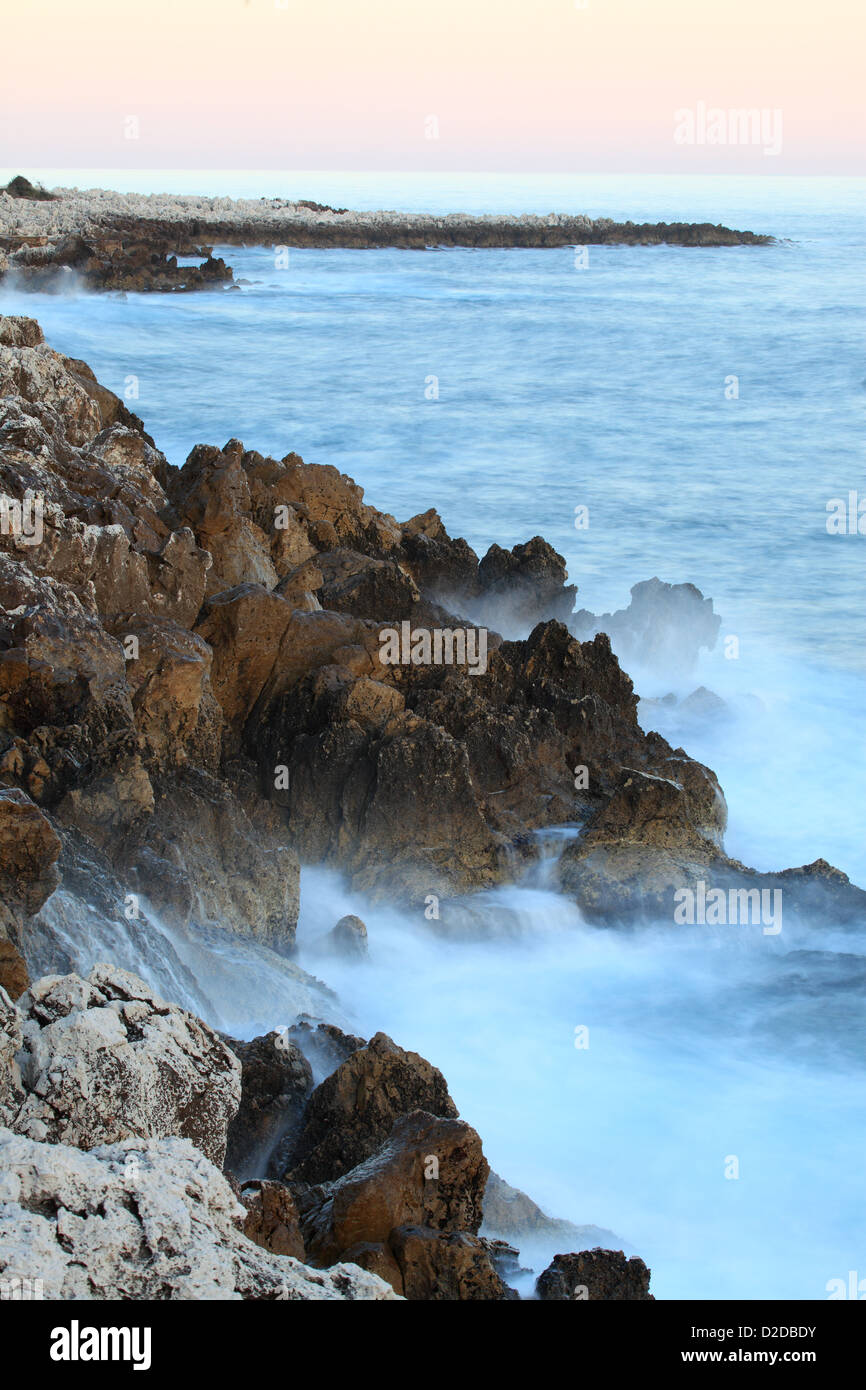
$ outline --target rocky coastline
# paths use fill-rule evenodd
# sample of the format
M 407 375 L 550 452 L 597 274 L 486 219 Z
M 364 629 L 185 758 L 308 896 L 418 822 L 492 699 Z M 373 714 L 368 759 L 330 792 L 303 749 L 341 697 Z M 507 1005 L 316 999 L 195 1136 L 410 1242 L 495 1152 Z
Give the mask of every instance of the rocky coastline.
M 638 724 L 637 696 L 603 629 L 616 620 L 639 651 L 647 591 L 640 585 L 624 615 L 577 614 L 563 559 L 542 537 L 480 557 L 430 510 L 403 522 L 367 503 L 359 486 L 332 467 L 266 457 L 236 440 L 196 446 L 181 469 L 171 466 L 139 420 L 79 362 L 51 349 L 34 319 L 0 316 L 0 1083 L 0 1280 L 24 1279 L 38 1267 L 48 1298 L 510 1300 L 520 1237 L 550 1219 L 489 1169 L 479 1134 L 460 1116 L 437 1067 L 383 1035 L 352 1038 L 326 1019 L 323 991 L 293 961 L 301 862 L 337 866 L 357 893 L 418 911 L 434 899 L 454 930 L 472 931 L 472 893 L 514 880 L 540 855 L 537 831 L 567 823 L 577 828 L 557 866 L 561 887 L 604 930 L 672 919 L 678 890 L 784 891 L 787 916 L 829 909 L 840 925 L 866 918 L 866 895 L 825 862 L 761 875 L 724 853 L 725 799 L 714 772 Z M 80 968 L 57 930 L 61 914 L 131 920 L 129 912 L 260 943 L 279 954 L 323 1009 L 289 1029 L 244 1042 L 223 1036 L 114 961 Z M 540 1299 L 648 1299 L 650 1271 L 618 1249 L 585 1248 L 579 1229 L 549 1222 L 563 1248 L 536 1286 Z M 485 662 L 384 659 L 386 633 L 484 633 Z M 714 634 L 711 606 L 692 586 L 660 586 L 698 644 Z M 345 917 L 334 932 L 333 950 L 364 953 L 364 923 Z M 507 610 L 529 636 L 508 641 L 494 625 Z
M 588 245 L 621 245 L 703 247 L 759 246 L 771 243 L 773 237 L 706 223 L 633 223 L 553 213 L 546 216 L 472 216 L 456 213 L 443 216 L 391 211 L 365 212 L 336 209 L 307 200 L 203 198 L 195 196 L 120 194 L 104 190 L 37 190 L 20 176 L 0 192 L 0 277 L 12 275 L 20 287 L 43 290 L 62 284 L 63 273 L 75 272 L 86 287 L 103 290 L 186 291 L 230 285 L 234 277 L 223 259 L 212 255 L 214 245 L 262 245 L 284 247 L 398 248 L 418 250 L 452 247 L 497 248 L 547 248 Z M 199 264 L 178 264 L 177 258 L 198 259 Z

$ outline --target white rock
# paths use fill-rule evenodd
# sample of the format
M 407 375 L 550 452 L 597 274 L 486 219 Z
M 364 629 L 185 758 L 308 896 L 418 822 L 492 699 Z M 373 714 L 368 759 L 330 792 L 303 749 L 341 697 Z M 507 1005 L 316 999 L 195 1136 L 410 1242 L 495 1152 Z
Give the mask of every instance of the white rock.
M 20 1135 L 86 1149 L 132 1137 L 158 1138 L 171 1135 L 187 1138 L 220 1167 L 224 1159 L 228 1125 L 240 1106 L 241 1064 L 213 1030 L 189 1012 L 161 1000 L 136 976 L 112 966 L 96 965 L 86 980 L 76 975 L 46 977 L 34 983 L 17 1003 L 22 1039 L 18 1056 L 25 1097 L 16 1107 L 13 1083 L 4 1103 L 0 1071 L 0 1120 Z
M 44 1299 L 317 1300 L 392 1300 L 398 1297 L 383 1280 L 353 1265 L 340 1264 L 319 1272 L 292 1258 L 269 1253 L 248 1240 L 240 1228 L 246 1214 L 222 1174 L 186 1139 L 129 1140 L 86 1153 L 62 1144 L 42 1144 L 0 1128 L 0 1280 L 41 1280 Z

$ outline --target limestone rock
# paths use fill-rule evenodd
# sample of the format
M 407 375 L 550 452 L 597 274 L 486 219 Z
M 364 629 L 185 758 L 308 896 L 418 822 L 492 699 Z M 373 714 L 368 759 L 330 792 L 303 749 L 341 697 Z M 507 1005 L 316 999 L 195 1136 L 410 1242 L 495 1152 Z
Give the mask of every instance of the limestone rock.
M 229 1125 L 225 1167 L 243 1181 L 250 1178 L 263 1178 L 281 1171 L 277 1150 L 291 1144 L 297 1133 L 304 1107 L 313 1085 L 312 1069 L 300 1049 L 288 1036 L 272 1033 L 246 1042 L 225 1040 L 242 1064 L 242 1083 L 240 1107 Z
M 290 1257 L 269 1252 L 245 1237 L 242 1226 L 247 1214 L 222 1175 L 190 1142 L 180 1139 L 128 1140 L 84 1153 L 63 1144 L 41 1144 L 3 1128 L 0 1137 L 0 1277 L 30 1279 L 38 1269 L 45 1299 L 115 1300 L 388 1300 L 396 1297 L 389 1285 L 354 1266 L 338 1265 L 326 1271 L 314 1271 Z
M 368 945 L 368 937 L 366 925 L 360 918 L 352 914 L 347 914 L 341 918 L 327 936 L 326 941 L 332 950 L 347 958 L 366 958 Z
M 403 1294 L 409 1301 L 503 1301 L 511 1294 L 493 1264 L 485 1242 L 477 1236 L 461 1231 L 435 1231 L 415 1225 L 395 1228 L 390 1235 L 389 1245 L 400 1272 Z
M 209 1027 L 182 1009 L 159 1000 L 141 980 L 123 970 L 106 965 L 94 967 L 86 980 L 76 975 L 46 977 L 32 985 L 19 1002 L 23 1038 L 22 1079 L 26 1095 L 17 1112 L 5 1118 L 12 1129 L 35 1140 L 89 1149 L 131 1136 L 156 1137 L 175 1135 L 188 1138 L 218 1165 L 224 1160 L 228 1125 L 241 1099 L 241 1070 L 239 1062 Z

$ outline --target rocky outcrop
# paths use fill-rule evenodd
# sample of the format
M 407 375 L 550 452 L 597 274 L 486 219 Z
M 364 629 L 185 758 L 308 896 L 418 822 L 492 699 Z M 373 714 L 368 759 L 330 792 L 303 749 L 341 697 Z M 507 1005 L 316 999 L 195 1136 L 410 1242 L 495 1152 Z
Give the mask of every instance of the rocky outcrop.
M 171 467 L 120 400 L 99 386 L 85 364 L 51 351 L 32 321 L 0 318 L 0 487 L 18 508 L 42 498 L 41 538 L 6 525 L 0 538 L 0 785 L 19 789 L 49 816 L 64 844 L 77 834 L 172 925 L 233 930 L 287 953 L 294 947 L 299 859 L 337 865 L 363 893 L 423 904 L 512 880 L 538 852 L 535 830 L 569 821 L 583 830 L 562 858 L 561 882 L 590 916 L 612 920 L 667 911 L 671 892 L 709 872 L 747 872 L 723 858 L 724 801 L 714 773 L 639 725 L 635 692 L 602 631 L 581 642 L 567 629 L 574 595 L 561 557 L 539 536 L 509 551 L 493 546 L 481 560 L 429 510 L 403 523 L 369 505 L 355 482 L 328 465 L 307 465 L 295 454 L 272 460 L 232 439 L 222 448 L 198 445 L 181 470 Z M 687 633 L 687 645 L 714 640 L 718 619 L 696 589 L 653 582 L 635 587 L 631 607 L 607 625 L 644 657 L 667 660 L 667 635 Z M 384 639 L 403 625 L 450 634 L 439 656 L 388 657 Z M 859 913 L 856 891 L 824 878 L 821 891 L 839 895 L 844 913 Z M 483 661 L 472 661 L 456 640 L 467 633 L 486 647 Z
M 96 966 L 86 980 L 74 975 L 41 979 L 18 1002 L 22 1047 L 19 1059 L 23 1094 L 20 1104 L 6 1104 L 0 1117 L 5 1125 L 32 1139 L 88 1149 L 127 1138 L 177 1136 L 189 1139 L 218 1166 L 224 1161 L 228 1125 L 241 1099 L 241 1068 L 236 1058 L 209 1027 L 189 1013 L 157 998 L 139 978 L 113 966 Z
M 368 954 L 368 935 L 365 923 L 354 914 L 347 914 L 340 918 L 333 929 L 328 933 L 325 939 L 326 948 L 347 959 L 364 959 Z
M 364 1047 L 354 1052 L 315 1090 L 306 1109 L 303 1124 L 289 1162 L 293 1180 L 315 1184 L 337 1179 L 371 1157 L 390 1136 L 396 1120 L 414 1110 L 445 1118 L 454 1119 L 458 1113 L 441 1072 L 416 1053 L 405 1051 L 380 1032 Z
M 44 1144 L 0 1128 L 0 1275 L 4 1280 L 31 1279 L 38 1269 L 44 1298 L 86 1300 L 389 1300 L 396 1296 L 388 1284 L 357 1267 L 339 1264 L 327 1270 L 312 1270 L 289 1256 L 270 1252 L 244 1235 L 243 1224 L 248 1215 L 219 1171 L 189 1141 L 178 1139 L 146 1140 L 134 1139 L 84 1152 L 63 1144 Z
M 305 1188 L 292 1181 L 301 1218 L 301 1227 L 308 1256 L 314 1263 L 329 1264 L 358 1243 L 386 1244 L 395 1228 L 408 1225 L 424 1227 L 434 1231 L 463 1231 L 475 1235 L 481 1223 L 483 1194 L 489 1167 L 483 1155 L 480 1138 L 469 1125 L 458 1119 L 441 1119 L 417 1110 L 398 1118 L 385 1142 L 369 1157 L 334 1182 Z
M 714 612 L 712 599 L 706 597 L 690 583 L 672 584 L 654 578 L 632 586 L 630 606 L 614 613 L 597 616 L 583 609 L 575 613 L 570 623 L 571 630 L 583 641 L 602 631 L 608 635 L 620 661 L 626 669 L 662 674 L 674 680 L 692 669 L 702 649 L 711 650 L 715 647 L 722 619 Z
M 650 1271 L 640 1258 L 627 1259 L 623 1252 L 597 1248 L 574 1254 L 558 1254 L 536 1282 L 537 1297 L 543 1301 L 563 1301 L 567 1300 L 642 1301 L 653 1300 L 654 1296 L 649 1293 Z
M 313 1087 L 313 1075 L 311 1067 L 298 1046 L 287 1036 L 273 1033 L 245 1042 L 227 1039 L 227 1044 L 240 1060 L 242 1069 L 240 1105 L 229 1126 L 225 1168 L 241 1180 L 279 1175 L 285 1168 L 288 1148 L 294 1143 L 306 1102 Z
M 389 1246 L 400 1274 L 399 1285 L 391 1285 L 411 1301 L 503 1301 L 517 1296 L 504 1282 L 492 1261 L 486 1242 L 477 1236 L 460 1231 L 441 1232 L 415 1226 L 398 1227 L 390 1235 Z

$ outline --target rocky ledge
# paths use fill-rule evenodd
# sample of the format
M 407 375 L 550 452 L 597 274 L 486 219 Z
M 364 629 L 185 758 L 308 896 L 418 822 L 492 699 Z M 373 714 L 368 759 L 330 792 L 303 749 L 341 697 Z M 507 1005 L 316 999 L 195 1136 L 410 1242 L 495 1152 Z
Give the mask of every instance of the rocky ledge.
M 22 287 L 46 290 L 62 282 L 64 272 L 74 271 L 91 289 L 185 291 L 216 286 L 232 280 L 231 268 L 212 254 L 213 244 L 359 248 L 506 247 L 536 248 L 610 244 L 715 247 L 768 244 L 772 237 L 705 223 L 633 223 L 553 213 L 543 216 L 405 214 L 393 211 L 361 212 L 333 208 L 307 200 L 206 198 L 193 196 L 120 194 L 105 190 L 35 189 L 21 175 L 0 192 L 0 276 L 12 273 Z M 178 265 L 177 257 L 198 258 L 199 265 Z

